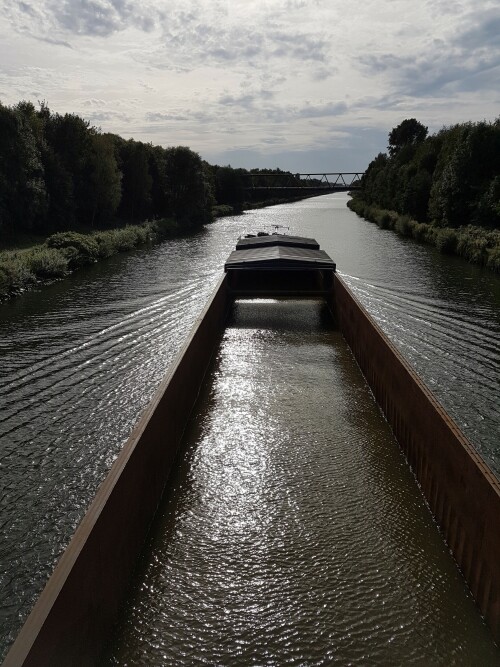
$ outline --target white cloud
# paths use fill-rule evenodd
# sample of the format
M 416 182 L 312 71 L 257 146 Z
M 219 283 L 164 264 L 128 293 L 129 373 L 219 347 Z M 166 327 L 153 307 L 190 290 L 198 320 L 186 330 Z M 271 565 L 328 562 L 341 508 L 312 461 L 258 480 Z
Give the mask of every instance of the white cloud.
M 348 4 L 325 0 L 182 0 L 21 0 L 0 0 L 0 87 L 2 103 L 13 104 L 22 98 L 46 99 L 53 111 L 79 113 L 107 131 L 167 145 L 187 144 L 204 156 L 248 156 L 265 166 L 267 158 L 295 161 L 315 154 L 323 162 L 330 145 L 333 159 L 349 160 L 349 144 L 354 155 L 368 163 L 377 151 L 384 150 L 388 131 L 405 117 L 415 116 L 432 129 L 455 122 L 498 116 L 500 48 L 500 14 L 496 0 L 463 0 L 453 3 L 437 0 L 418 3 L 408 0 L 352 0 Z M 330 167 L 344 169 L 342 163 Z

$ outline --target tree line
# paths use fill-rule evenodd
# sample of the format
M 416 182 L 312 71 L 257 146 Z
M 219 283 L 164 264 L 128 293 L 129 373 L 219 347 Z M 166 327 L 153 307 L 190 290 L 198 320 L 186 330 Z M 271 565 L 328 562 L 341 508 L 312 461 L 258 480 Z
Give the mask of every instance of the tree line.
M 44 101 L 36 108 L 31 102 L 23 101 L 11 107 L 0 104 L 0 234 L 12 236 L 25 233 L 44 234 L 84 227 L 107 228 L 114 223 L 132 223 L 150 219 L 173 219 L 181 229 L 194 229 L 212 220 L 214 207 L 226 208 L 226 212 L 241 212 L 245 202 L 245 175 L 247 170 L 209 164 L 189 148 L 182 146 L 165 148 L 103 132 L 76 114 L 53 113 Z
M 493 122 L 471 122 L 445 127 L 433 135 L 428 135 L 428 128 L 412 117 L 405 120 L 389 133 L 388 153 L 380 153 L 370 164 L 361 182 L 359 197 L 369 205 L 374 205 L 406 215 L 421 223 L 429 223 L 437 227 L 455 228 L 470 225 L 500 228 L 500 117 Z

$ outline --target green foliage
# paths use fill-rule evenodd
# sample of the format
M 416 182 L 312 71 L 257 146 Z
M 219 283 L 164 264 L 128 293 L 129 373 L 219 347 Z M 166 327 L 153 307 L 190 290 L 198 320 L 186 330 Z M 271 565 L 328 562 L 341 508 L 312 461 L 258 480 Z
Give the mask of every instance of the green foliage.
M 421 223 L 426 223 L 438 228 L 450 227 L 457 228 L 471 224 L 500 228 L 500 119 L 493 122 L 464 123 L 443 129 L 435 135 L 427 136 L 427 128 L 414 119 L 407 119 L 389 133 L 389 155 L 379 154 L 370 164 L 361 182 L 359 197 L 369 204 L 381 208 L 395 211 L 401 215 L 407 215 Z M 443 248 L 448 247 L 443 238 Z
M 492 248 L 488 253 L 487 263 L 487 267 L 496 272 L 500 274 L 500 242 L 498 245 Z
M 441 253 L 450 254 L 455 254 L 457 249 L 458 243 L 458 236 L 455 230 L 447 228 L 437 230 L 435 238 L 435 244 L 437 248 Z
M 469 225 L 457 228 L 440 228 L 427 223 L 420 223 L 406 216 L 402 216 L 393 211 L 378 208 L 368 204 L 358 197 L 351 199 L 348 203 L 349 208 L 366 219 L 377 224 L 382 228 L 395 230 L 401 235 L 411 237 L 418 241 L 433 245 L 442 253 L 459 255 L 472 263 L 478 264 L 500 273 L 500 230 Z
M 421 223 L 415 222 L 412 229 L 412 237 L 418 242 L 434 244 L 434 237 L 435 231 L 429 224 L 425 223 Z
M 166 149 L 166 176 L 168 184 L 168 196 L 170 215 L 186 228 L 195 228 L 211 221 L 211 211 L 214 201 L 207 172 L 199 155 L 188 148 L 180 146 Z
M 472 263 L 486 265 L 488 258 L 488 249 L 491 249 L 491 243 L 492 239 L 480 229 L 469 226 L 461 230 L 458 236 L 457 249 L 457 253 L 465 258 Z
M 74 269 L 95 262 L 99 256 L 99 249 L 97 241 L 88 235 L 81 234 L 74 232 L 59 232 L 49 237 L 45 242 L 47 247 L 62 250 L 64 255 L 67 259 L 69 268 Z
M 148 153 L 149 147 L 143 143 L 132 140 L 127 141 L 119 140 L 118 145 L 119 158 L 123 175 L 123 196 L 120 207 L 120 213 L 123 218 L 133 221 L 143 219 L 151 212 L 151 193 L 153 181 L 149 169 L 149 157 Z
M 427 135 L 428 129 L 415 119 L 404 119 L 400 124 L 391 131 L 389 135 L 389 144 L 388 148 L 390 156 L 393 157 L 402 151 L 414 146 L 424 141 Z
M 235 210 L 232 205 L 224 204 L 219 204 L 219 205 L 212 207 L 212 215 L 214 218 L 230 216 L 237 214 Z
M 412 233 L 415 223 L 409 216 L 403 215 L 398 217 L 395 224 L 395 229 L 397 233 L 403 236 L 413 236 L 413 233 Z
M 160 219 L 137 225 L 129 225 L 120 228 L 86 234 L 71 232 L 60 232 L 49 237 L 43 245 L 32 246 L 23 250 L 4 251 L 0 253 L 0 300 L 20 292 L 38 282 L 62 278 L 73 270 L 96 261 L 151 242 L 155 242 L 174 237 L 182 231 L 177 222 L 170 219 Z
M 112 219 L 117 209 L 121 199 L 121 181 L 122 175 L 118 168 L 112 140 L 108 135 L 92 135 L 92 152 L 90 160 L 91 171 L 90 176 L 90 203 L 92 207 L 92 217 L 91 224 Z
M 26 264 L 16 256 L 10 256 L 3 254 L 0 257 L 0 300 L 23 290 L 31 284 L 35 282 L 35 277 L 31 272 Z
M 43 167 L 36 135 L 31 123 L 31 108 L 25 103 L 21 103 L 16 107 L 11 109 L 0 104 L 0 232 L 12 233 L 20 227 L 27 231 L 38 228 L 45 212 L 47 203 Z
M 14 238 L 27 232 L 48 233 L 89 226 L 105 228 L 116 222 L 143 220 L 150 218 L 173 218 L 188 231 L 212 220 L 211 208 L 217 203 L 214 198 L 215 176 L 212 168 L 187 147 L 163 148 L 102 133 L 78 115 L 52 113 L 44 101 L 37 111 L 31 102 L 21 102 L 15 107 L 0 106 L 0 232 Z M 68 250 L 72 264 L 82 259 Z M 240 203 L 242 190 L 231 194 Z
M 159 241 L 175 237 L 182 231 L 180 225 L 175 220 L 167 218 L 162 218 L 148 223 L 148 228 L 150 231 L 150 236 L 152 240 Z
M 238 169 L 234 169 L 229 166 L 215 168 L 215 193 L 216 199 L 219 204 L 226 204 L 232 207 L 233 211 L 237 213 L 242 211 L 245 192 L 244 191 L 244 185 L 242 175 L 243 170 Z
M 37 247 L 32 251 L 26 254 L 26 264 L 30 272 L 40 279 L 51 279 L 64 277 L 68 272 L 68 260 L 64 253 L 59 250 L 54 248 Z

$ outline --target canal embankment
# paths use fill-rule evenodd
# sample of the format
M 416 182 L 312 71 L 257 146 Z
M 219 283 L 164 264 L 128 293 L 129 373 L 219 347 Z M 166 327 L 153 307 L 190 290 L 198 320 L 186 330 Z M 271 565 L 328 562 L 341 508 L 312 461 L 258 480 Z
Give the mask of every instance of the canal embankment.
M 38 288 L 64 278 L 80 268 L 109 258 L 119 253 L 128 251 L 199 231 L 199 227 L 194 230 L 185 225 L 181 227 L 174 219 L 156 219 L 137 224 L 129 224 L 98 231 L 86 228 L 55 233 L 45 238 L 39 238 L 34 241 L 17 245 L 15 239 L 10 240 L 8 249 L 0 250 L 0 301 L 17 296 L 29 290 Z M 245 203 L 241 211 L 236 211 L 234 207 L 226 204 L 216 206 L 212 210 L 214 220 L 221 217 L 232 217 L 245 211 L 299 201 L 307 197 L 292 197 L 252 203 Z
M 66 277 L 75 270 L 125 251 L 177 236 L 184 232 L 174 220 L 161 220 L 147 221 L 139 225 L 126 225 L 121 227 L 98 231 L 93 230 L 57 232 L 47 237 L 41 242 L 30 244 L 26 247 L 8 249 L 0 251 L 0 300 L 15 296 L 28 290 Z
M 436 247 L 441 253 L 458 256 L 473 264 L 485 267 L 500 274 L 500 230 L 496 229 L 469 225 L 456 228 L 438 226 L 414 220 L 410 216 L 400 214 L 395 211 L 381 208 L 373 204 L 368 204 L 355 195 L 347 204 L 350 209 L 368 221 L 376 223 L 380 228 L 392 230 L 404 237 Z

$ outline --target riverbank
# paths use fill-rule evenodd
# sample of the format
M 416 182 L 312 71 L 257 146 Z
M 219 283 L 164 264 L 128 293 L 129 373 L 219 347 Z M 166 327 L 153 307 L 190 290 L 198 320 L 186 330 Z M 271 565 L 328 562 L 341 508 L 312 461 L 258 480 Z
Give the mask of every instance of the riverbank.
M 20 242 L 20 247 L 0 251 L 0 300 L 10 298 L 35 287 L 61 279 L 81 267 L 137 247 L 177 236 L 181 233 L 179 225 L 173 220 L 163 219 L 101 231 L 71 231 L 55 233 L 40 242 L 29 245 Z
M 134 248 L 172 238 L 186 233 L 186 227 L 181 228 L 173 219 L 161 219 L 102 231 L 86 230 L 59 232 L 46 238 L 26 237 L 10 240 L 9 248 L 0 251 L 0 301 L 8 299 L 26 291 L 63 278 L 81 267 Z M 243 210 L 251 210 L 300 200 L 305 197 L 293 197 L 252 203 L 248 202 L 244 203 Z M 236 215 L 242 213 L 226 203 L 212 208 L 213 219 Z
M 368 221 L 376 223 L 381 229 L 390 229 L 402 236 L 412 238 L 417 241 L 435 246 L 441 253 L 460 256 L 473 264 L 478 264 L 500 274 L 500 230 L 469 225 L 456 228 L 446 227 L 439 227 L 426 223 L 420 223 L 406 215 L 401 215 L 394 211 L 379 208 L 373 205 L 369 205 L 360 198 L 354 197 L 348 201 L 347 206 L 354 212 Z

